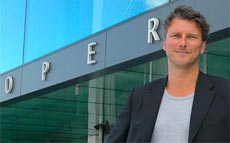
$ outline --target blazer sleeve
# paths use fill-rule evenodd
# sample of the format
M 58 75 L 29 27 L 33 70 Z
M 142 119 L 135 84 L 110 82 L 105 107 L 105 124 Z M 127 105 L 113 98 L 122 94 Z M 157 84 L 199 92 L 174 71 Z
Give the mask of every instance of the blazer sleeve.
M 116 123 L 110 132 L 110 134 L 107 140 L 107 143 L 117 143 L 126 142 L 127 137 L 129 132 L 131 117 L 132 103 L 132 99 L 133 89 L 125 104 L 117 119 Z

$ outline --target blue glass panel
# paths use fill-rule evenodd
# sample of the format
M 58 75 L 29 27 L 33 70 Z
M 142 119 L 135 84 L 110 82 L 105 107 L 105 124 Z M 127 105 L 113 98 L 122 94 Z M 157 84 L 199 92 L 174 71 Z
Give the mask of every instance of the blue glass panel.
M 170 0 L 110 0 L 108 1 L 104 0 L 104 4 L 103 21 L 103 27 L 101 28 L 105 28 L 113 25 L 123 21 L 129 18 L 133 17 L 146 11 L 150 9 L 163 4 L 169 1 Z
M 26 27 L 26 37 L 25 58 L 25 62 L 27 62 L 58 49 L 67 45 L 90 34 L 92 30 L 92 0 L 28 0 L 27 20 Z
M 24 29 L 25 9 L 25 0 L 0 0 L 0 73 L 1 73 L 5 72 L 22 64 L 23 54 L 23 41 Z
M 158 5 L 163 4 L 169 0 L 108 0 L 43 0 L 28 0 L 28 5 L 26 29 L 25 58 L 25 62 L 28 62 L 70 44 L 95 33 L 111 26 L 143 12 Z

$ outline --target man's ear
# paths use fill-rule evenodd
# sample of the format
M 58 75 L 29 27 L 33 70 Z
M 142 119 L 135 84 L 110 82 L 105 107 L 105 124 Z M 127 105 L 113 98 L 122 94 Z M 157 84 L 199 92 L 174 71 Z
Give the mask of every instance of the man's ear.
M 206 48 L 206 41 L 205 41 L 202 43 L 201 52 L 200 54 L 203 54 L 205 52 Z
M 164 39 L 163 44 L 163 50 L 166 51 L 166 43 Z

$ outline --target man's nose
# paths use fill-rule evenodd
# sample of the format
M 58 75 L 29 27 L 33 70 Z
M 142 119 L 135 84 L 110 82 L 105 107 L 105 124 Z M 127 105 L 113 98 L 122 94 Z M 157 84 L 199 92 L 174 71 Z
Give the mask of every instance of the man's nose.
M 185 37 L 181 37 L 180 42 L 179 44 L 180 48 L 186 48 L 187 46 L 187 41 Z

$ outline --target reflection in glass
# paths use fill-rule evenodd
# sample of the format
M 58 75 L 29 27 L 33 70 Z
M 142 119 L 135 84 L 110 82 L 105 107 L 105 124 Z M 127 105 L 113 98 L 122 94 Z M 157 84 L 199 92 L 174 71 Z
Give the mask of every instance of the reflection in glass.
M 25 53 L 25 62 L 28 62 L 32 60 L 47 54 L 51 52 L 64 47 L 70 44 L 93 34 L 125 20 L 132 17 L 144 12 L 152 8 L 160 5 L 167 2 L 169 0 L 156 0 L 152 1 L 148 0 L 112 0 L 108 1 L 104 0 L 58 0 L 28 0 L 27 5 L 27 13 Z
M 0 0 L 0 16 L 1 20 L 0 27 L 0 73 L 4 72 L 45 55 L 82 39 L 102 30 L 142 13 L 150 9 L 165 3 L 169 0 L 111 0 L 58 0 Z
M 205 72 L 209 74 L 226 78 L 229 78 L 230 76 L 230 54 L 229 50 L 230 42 L 230 38 L 226 38 L 221 40 L 220 40 L 210 43 L 207 45 L 205 54 L 201 57 L 200 64 L 200 68 Z
M 132 87 L 148 82 L 150 82 L 149 78 L 151 74 L 154 80 L 164 76 L 167 71 L 167 67 L 160 65 L 162 64 L 166 65 L 166 58 L 161 58 L 161 59 L 114 73 L 100 77 L 65 88 L 13 104 L 5 106 L 0 108 L 1 117 L 0 124 L 1 129 L 0 142 L 26 142 L 30 143 L 37 142 L 68 142 L 95 143 L 104 142 L 109 132 L 109 130 L 103 134 L 101 130 L 96 130 L 95 125 L 102 124 L 107 124 L 110 129 L 114 123 Z

